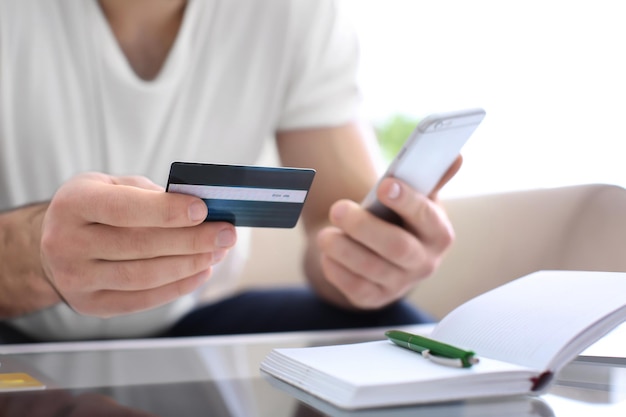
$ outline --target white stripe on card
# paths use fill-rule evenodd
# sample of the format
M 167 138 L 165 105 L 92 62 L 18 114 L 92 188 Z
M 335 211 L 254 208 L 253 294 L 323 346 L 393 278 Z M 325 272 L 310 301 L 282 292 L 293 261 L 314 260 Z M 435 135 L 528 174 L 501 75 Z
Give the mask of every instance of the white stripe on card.
M 190 184 L 180 184 L 170 183 L 167 191 L 193 195 L 205 199 L 215 199 L 245 201 L 279 202 L 292 203 L 304 203 L 307 194 L 307 190 L 296 190 L 261 188 L 241 187 L 217 186 Z

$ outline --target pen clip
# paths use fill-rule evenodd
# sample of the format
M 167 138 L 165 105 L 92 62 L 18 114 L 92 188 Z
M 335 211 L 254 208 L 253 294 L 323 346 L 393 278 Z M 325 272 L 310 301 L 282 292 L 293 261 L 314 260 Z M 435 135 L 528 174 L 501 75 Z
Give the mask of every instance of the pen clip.
M 421 355 L 425 358 L 437 364 L 452 367 L 462 368 L 463 364 L 462 360 L 457 358 L 449 358 L 435 355 L 430 353 L 428 349 L 421 351 Z

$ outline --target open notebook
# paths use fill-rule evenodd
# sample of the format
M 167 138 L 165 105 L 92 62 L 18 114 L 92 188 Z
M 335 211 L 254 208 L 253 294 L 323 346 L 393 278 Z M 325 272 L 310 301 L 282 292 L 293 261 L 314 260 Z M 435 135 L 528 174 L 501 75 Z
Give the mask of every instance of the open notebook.
M 386 340 L 353 344 L 304 348 L 274 349 L 261 364 L 262 371 L 339 407 L 350 409 L 458 400 L 472 398 L 541 393 L 551 384 L 553 375 L 588 347 L 626 320 L 626 273 L 569 271 L 540 271 L 513 281 L 470 300 L 447 315 L 434 329 L 430 337 L 439 341 L 474 350 L 481 362 L 469 368 L 454 368 L 431 362 L 414 352 L 397 346 Z

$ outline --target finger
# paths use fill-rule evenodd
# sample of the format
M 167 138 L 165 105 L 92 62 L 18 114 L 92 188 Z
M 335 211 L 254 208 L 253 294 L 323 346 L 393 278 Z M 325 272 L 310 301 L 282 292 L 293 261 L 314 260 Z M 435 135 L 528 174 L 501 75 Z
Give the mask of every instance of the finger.
M 362 209 L 359 204 L 346 200 L 335 203 L 331 209 L 331 222 L 348 234 L 351 238 L 365 246 L 401 269 L 410 270 L 414 269 L 427 270 L 431 268 L 423 243 L 417 239 L 414 234 L 396 225 L 387 222 Z
M 93 263 L 93 274 L 98 278 L 91 287 L 83 285 L 82 290 L 92 291 L 107 290 L 130 291 L 137 291 L 155 288 L 170 284 L 184 277 L 191 276 L 209 269 L 224 257 L 226 251 L 218 251 L 191 255 L 168 256 L 150 259 L 123 261 L 97 261 Z
M 385 286 L 395 282 L 397 277 L 402 275 L 398 267 L 382 257 L 377 253 L 354 240 L 350 238 L 339 229 L 333 228 L 328 228 L 319 232 L 318 239 L 318 244 L 322 252 L 336 263 L 357 276 L 359 276 L 379 285 Z
M 460 154 L 443 176 L 437 185 L 431 193 L 430 196 L 432 199 L 436 199 L 438 192 L 457 174 L 461 167 L 463 162 L 463 158 Z
M 191 293 L 201 286 L 210 278 L 211 270 L 206 270 L 191 276 L 172 282 L 163 286 L 146 290 L 134 291 L 124 291 L 104 290 L 93 293 L 91 297 L 85 297 L 81 302 L 72 304 L 73 309 L 82 314 L 96 316 L 105 318 L 142 311 L 157 307 L 171 302 L 183 296 Z
M 207 207 L 201 199 L 188 195 L 156 191 L 129 185 L 104 183 L 96 181 L 85 181 L 75 190 L 68 190 L 83 194 L 80 202 L 70 201 L 68 205 L 81 204 L 73 209 L 82 215 L 84 221 L 105 224 L 121 227 L 182 227 L 195 225 L 203 221 L 207 214 Z M 66 196 L 70 198 L 75 196 Z
M 149 258 L 164 256 L 199 254 L 232 247 L 236 242 L 236 229 L 231 224 L 222 222 L 210 222 L 193 227 L 181 228 L 120 228 L 96 223 L 87 226 L 89 230 L 88 237 L 78 247 L 78 256 L 85 258 L 115 261 Z
M 437 203 L 423 195 L 416 192 L 403 182 L 393 179 L 385 179 L 379 186 L 377 195 L 381 202 L 400 215 L 404 222 L 404 226 L 413 233 L 425 244 L 436 250 L 443 250 L 451 244 L 454 238 L 453 228 L 443 210 Z
M 330 258 L 323 255 L 321 259 L 322 268 L 327 279 L 333 285 L 347 298 L 351 305 L 359 308 L 370 309 L 380 308 L 388 303 L 388 297 L 383 287 L 379 285 L 364 279 Z

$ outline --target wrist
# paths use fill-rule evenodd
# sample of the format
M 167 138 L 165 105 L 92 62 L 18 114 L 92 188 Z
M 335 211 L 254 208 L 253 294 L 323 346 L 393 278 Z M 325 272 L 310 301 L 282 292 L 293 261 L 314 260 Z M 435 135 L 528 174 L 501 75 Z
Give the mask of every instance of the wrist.
M 0 318 L 6 318 L 15 317 L 55 305 L 62 300 L 46 276 L 41 264 L 40 252 L 41 230 L 44 215 L 47 207 L 47 203 L 37 203 L 0 214 Z

